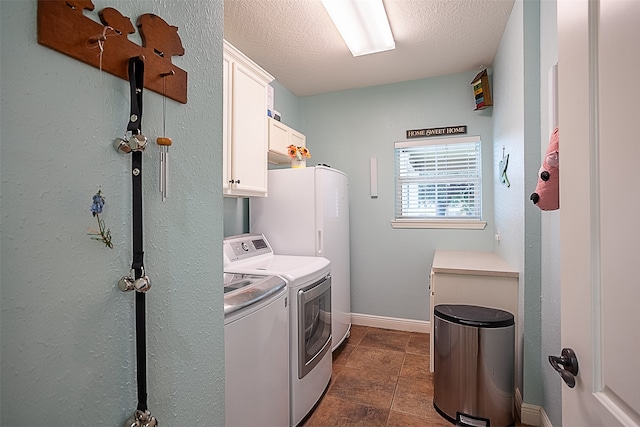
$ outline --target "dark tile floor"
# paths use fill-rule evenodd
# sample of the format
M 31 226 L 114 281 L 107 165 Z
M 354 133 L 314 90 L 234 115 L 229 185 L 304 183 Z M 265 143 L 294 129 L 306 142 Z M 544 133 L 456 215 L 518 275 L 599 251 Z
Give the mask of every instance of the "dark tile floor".
M 366 426 L 371 427 L 412 426 L 447 427 L 453 426 L 438 414 L 433 407 L 433 382 L 432 375 L 429 371 L 429 334 L 396 331 L 352 325 L 350 338 L 343 343 L 333 354 L 333 374 L 327 391 L 315 409 L 303 424 L 306 427 Z

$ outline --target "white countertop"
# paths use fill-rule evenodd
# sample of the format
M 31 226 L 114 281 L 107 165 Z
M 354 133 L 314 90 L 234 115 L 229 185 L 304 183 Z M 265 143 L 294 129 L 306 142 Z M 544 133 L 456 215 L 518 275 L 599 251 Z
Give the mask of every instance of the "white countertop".
M 436 250 L 433 258 L 432 271 L 435 273 L 442 273 L 472 275 L 497 276 L 519 278 L 519 272 L 504 260 L 492 252 L 459 251 L 441 250 Z

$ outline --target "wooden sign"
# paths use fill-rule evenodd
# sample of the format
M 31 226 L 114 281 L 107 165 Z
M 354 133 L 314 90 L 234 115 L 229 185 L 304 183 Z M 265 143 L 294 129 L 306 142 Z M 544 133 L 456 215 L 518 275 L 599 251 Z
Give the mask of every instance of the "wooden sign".
M 436 136 L 444 136 L 458 134 L 467 134 L 467 125 L 461 125 L 459 126 L 445 127 L 414 130 L 406 130 L 406 139 L 417 138 L 422 138 Z
M 153 14 L 145 14 L 138 17 L 137 24 L 143 43 L 141 46 L 127 39 L 127 35 L 135 33 L 135 29 L 129 18 L 122 15 L 115 8 L 106 8 L 99 12 L 100 24 L 83 14 L 84 10 L 93 10 L 94 6 L 91 0 L 38 0 L 38 43 L 60 52 L 128 81 L 128 62 L 130 57 L 141 57 L 145 62 L 144 87 L 182 103 L 187 104 L 187 72 L 172 64 L 171 57 L 184 55 L 184 50 L 177 32 L 178 28 L 168 24 L 158 16 Z

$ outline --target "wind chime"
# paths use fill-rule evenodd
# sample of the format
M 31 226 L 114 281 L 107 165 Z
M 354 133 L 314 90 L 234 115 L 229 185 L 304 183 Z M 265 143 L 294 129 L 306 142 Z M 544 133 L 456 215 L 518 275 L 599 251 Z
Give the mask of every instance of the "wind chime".
M 141 57 L 134 57 L 129 59 L 128 68 L 131 98 L 131 109 L 127 130 L 130 134 L 130 138 L 117 138 L 115 142 L 116 149 L 121 152 L 132 156 L 131 168 L 132 184 L 132 209 L 133 259 L 130 274 L 121 278 L 118 284 L 121 291 L 125 292 L 135 290 L 136 346 L 137 370 L 137 385 L 138 403 L 136 411 L 125 423 L 125 427 L 154 427 L 158 424 L 156 418 L 151 415 L 147 405 L 146 363 L 146 293 L 151 287 L 151 282 L 144 269 L 143 234 L 142 188 L 142 154 L 147 145 L 147 139 L 142 133 L 141 129 L 144 70 L 144 63 Z

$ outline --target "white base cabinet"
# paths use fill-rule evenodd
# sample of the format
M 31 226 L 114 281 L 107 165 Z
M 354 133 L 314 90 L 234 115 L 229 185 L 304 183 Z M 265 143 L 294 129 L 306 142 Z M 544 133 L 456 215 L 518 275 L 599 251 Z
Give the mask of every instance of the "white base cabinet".
M 434 306 L 441 304 L 459 304 L 474 305 L 508 311 L 514 315 L 516 325 L 514 330 L 518 331 L 518 292 L 519 272 L 495 254 L 490 252 L 476 252 L 435 250 L 430 279 L 430 371 L 434 371 Z
M 268 85 L 274 78 L 266 72 L 230 44 L 224 40 L 223 61 L 223 195 L 238 197 L 267 196 L 267 158 L 268 144 L 267 99 Z

